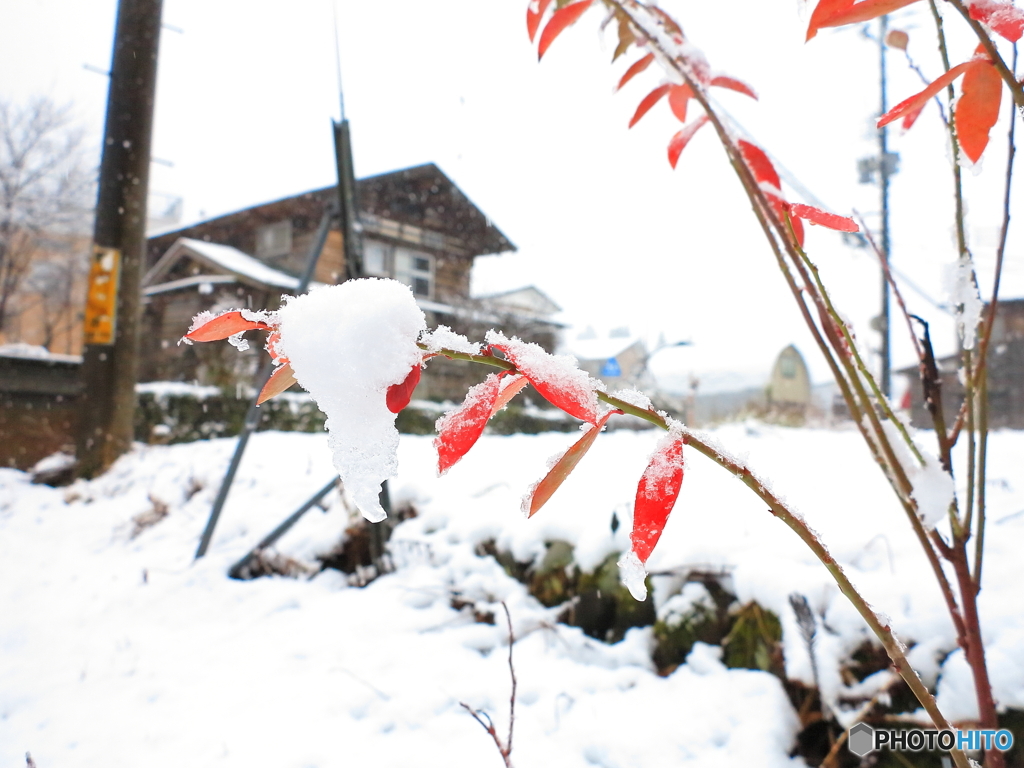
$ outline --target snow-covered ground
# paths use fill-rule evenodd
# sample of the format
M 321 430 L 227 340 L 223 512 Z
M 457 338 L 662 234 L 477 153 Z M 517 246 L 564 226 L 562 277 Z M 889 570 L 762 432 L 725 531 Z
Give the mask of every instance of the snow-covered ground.
M 326 435 L 263 433 L 254 435 L 207 558 L 193 563 L 193 552 L 235 441 L 231 439 L 137 448 L 102 478 L 61 489 L 31 485 L 26 474 L 0 469 L 0 766 L 21 766 L 28 750 L 40 768 L 199 766 L 500 766 L 495 746 L 459 702 L 488 711 L 505 734 L 509 693 L 506 629 L 475 622 L 471 610 L 452 609 L 452 593 L 491 611 L 506 600 L 516 629 L 515 663 L 519 686 L 513 757 L 516 766 L 778 766 L 803 764 L 788 757 L 799 724 L 778 679 L 764 672 L 725 669 L 710 646 L 696 646 L 687 664 L 662 679 L 650 663 L 651 629 L 634 629 L 617 645 L 604 645 L 560 624 L 493 560 L 473 554 L 476 543 L 492 538 L 523 561 L 543 550 L 544 540 L 568 539 L 584 569 L 625 548 L 634 489 L 658 434 L 621 431 L 604 435 L 551 502 L 531 521 L 519 513 L 520 498 L 572 435 L 485 437 L 448 475 L 437 480 L 430 438 L 402 436 L 393 499 L 414 503 L 420 515 L 398 526 L 390 546 L 399 569 L 364 588 L 349 587 L 340 573 L 328 570 L 309 580 L 274 577 L 240 583 L 225 576 L 229 565 L 333 475 Z M 715 437 L 760 470 L 810 521 L 873 604 L 889 615 L 927 681 L 938 681 L 940 704 L 951 718 L 969 718 L 974 707 L 969 671 L 956 648 L 940 597 L 904 518 L 854 432 L 779 428 L 751 423 L 720 428 Z M 698 455 L 690 454 L 681 499 L 649 564 L 652 571 L 697 564 L 731 567 L 731 588 L 742 601 L 754 599 L 782 617 L 787 675 L 811 682 L 810 666 L 787 597 L 799 590 L 825 623 L 817 645 L 825 696 L 834 700 L 842 686 L 836 661 L 861 642 L 868 632 L 822 568 L 740 483 Z M 1024 559 L 1019 555 L 1024 529 L 1024 433 L 1004 432 L 992 436 L 988 549 L 981 606 L 996 697 L 1005 706 L 1024 707 Z M 314 509 L 279 544 L 279 552 L 307 562 L 336 543 L 349 519 L 337 498 L 326 513 Z M 133 537 L 133 518 L 162 504 L 169 514 Z M 665 577 L 656 580 L 654 599 L 663 603 L 674 585 Z M 612 512 L 628 523 L 611 533 Z

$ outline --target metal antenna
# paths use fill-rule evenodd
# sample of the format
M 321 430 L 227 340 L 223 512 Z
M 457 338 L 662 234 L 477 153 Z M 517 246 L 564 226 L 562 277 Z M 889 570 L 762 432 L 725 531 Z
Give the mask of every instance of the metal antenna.
M 337 82 L 340 107 L 340 121 L 345 121 L 346 119 L 344 99 L 342 85 L 340 57 L 340 45 L 338 31 L 336 0 L 332 0 L 332 11 L 333 15 L 336 61 Z

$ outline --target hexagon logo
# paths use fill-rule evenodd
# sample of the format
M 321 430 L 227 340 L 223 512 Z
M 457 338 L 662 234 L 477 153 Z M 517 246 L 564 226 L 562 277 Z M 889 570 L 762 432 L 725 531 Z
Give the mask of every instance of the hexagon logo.
M 850 752 L 862 758 L 874 750 L 874 729 L 865 723 L 861 722 L 856 724 L 848 730 L 848 747 Z

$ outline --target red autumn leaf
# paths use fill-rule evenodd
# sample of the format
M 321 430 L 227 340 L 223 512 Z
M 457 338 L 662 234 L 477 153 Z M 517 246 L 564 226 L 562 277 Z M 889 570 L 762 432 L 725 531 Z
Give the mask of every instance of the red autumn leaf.
M 406 407 L 411 400 L 413 392 L 420 380 L 421 374 L 420 364 L 416 363 L 402 382 L 388 387 L 386 398 L 386 403 L 389 410 L 393 413 L 398 413 Z
M 627 69 L 617 85 L 615 91 L 619 90 L 634 77 L 648 68 L 654 59 L 654 54 L 650 53 L 638 60 Z
M 781 181 L 772 163 L 763 150 L 750 142 L 740 139 L 738 144 L 742 157 L 759 184 L 766 183 L 777 189 L 781 189 Z
M 919 0 L 864 0 L 856 4 L 848 3 L 836 3 L 831 13 L 823 15 L 815 20 L 818 8 L 812 16 L 812 24 L 809 28 L 807 39 L 811 39 L 820 28 L 837 27 L 867 21 L 890 13 L 918 1 Z
M 633 527 L 630 537 L 633 551 L 642 563 L 646 562 L 661 536 L 668 518 L 678 498 L 683 477 L 683 461 L 682 454 L 684 438 L 680 437 L 670 437 L 664 439 L 658 446 L 638 484 L 634 506 Z
M 758 101 L 757 93 L 749 86 L 738 79 L 727 76 L 716 76 L 711 79 L 710 85 L 726 88 L 746 95 Z
M 668 103 L 673 113 L 679 121 L 685 123 L 687 114 L 688 103 L 689 99 L 693 97 L 693 90 L 687 85 L 674 85 L 669 87 L 668 96 Z
M 443 475 L 469 451 L 482 434 L 489 419 L 496 410 L 496 405 L 502 392 L 502 378 L 505 374 L 489 374 L 484 381 L 470 388 L 462 404 L 456 409 L 445 414 L 437 423 L 438 435 L 433 442 L 438 454 L 438 476 Z
M 926 101 L 916 109 L 906 113 L 903 118 L 902 126 L 902 130 L 906 131 L 910 129 L 919 117 L 927 103 Z
M 809 23 L 805 41 L 812 39 L 823 25 L 822 23 L 831 16 L 846 9 L 853 5 L 854 0 L 820 0 L 812 13 Z
M 519 375 L 515 375 L 510 377 L 502 379 L 502 386 L 497 398 L 492 407 L 492 416 L 507 405 L 510 400 L 524 388 L 530 382 L 525 376 Z
M 258 398 L 257 403 L 259 405 L 281 393 L 297 382 L 294 372 L 289 363 L 286 363 L 277 367 L 261 391 Z
M 222 340 L 241 332 L 258 329 L 268 329 L 272 327 L 265 322 L 248 320 L 243 317 L 241 311 L 229 311 L 215 317 L 186 334 L 184 338 L 194 341 L 203 342 Z
M 621 411 L 613 410 L 604 415 L 595 425 L 588 425 L 582 437 L 560 456 L 545 476 L 530 492 L 524 501 L 523 507 L 530 518 L 546 503 L 574 469 L 593 444 L 597 436 L 602 430 L 607 421 L 613 413 L 622 413 Z
M 707 115 L 702 115 L 674 135 L 668 146 L 668 156 L 671 167 L 675 170 L 680 154 L 695 134 L 709 119 Z
M 1012 42 L 1018 42 L 1024 33 L 1024 11 L 1010 3 L 993 0 L 975 0 L 967 4 L 970 18 L 983 22 L 999 35 Z
M 970 69 L 986 62 L 982 59 L 973 59 L 954 67 L 934 81 L 922 91 L 901 102 L 891 109 L 877 121 L 876 127 L 882 127 L 904 116 L 920 112 L 930 99 L 962 74 Z M 912 115 L 916 120 L 916 114 Z
M 801 204 L 787 204 L 792 216 L 808 220 L 813 224 L 844 232 L 859 232 L 859 226 L 850 218 L 829 213 L 815 207 Z
M 973 163 L 977 163 L 988 144 L 990 130 L 998 120 L 1002 93 L 1002 79 L 994 65 L 986 61 L 969 69 L 965 74 L 961 85 L 962 94 L 955 107 L 954 120 L 958 140 L 964 153 Z
M 598 402 L 589 376 L 577 368 L 570 371 L 549 368 L 549 361 L 555 359 L 537 345 L 524 343 L 513 339 L 492 343 L 490 347 L 500 350 L 505 356 L 529 381 L 541 396 L 557 408 L 583 421 L 596 423 Z
M 527 14 L 527 27 L 530 41 L 533 42 L 541 20 L 547 8 L 550 4 L 552 0 L 531 0 L 528 5 Z
M 800 218 L 791 218 L 791 224 L 797 244 L 802 247 L 804 243 L 805 239 L 804 227 Z M 781 211 L 776 210 L 776 212 L 782 219 Z
M 569 26 L 576 22 L 592 4 L 592 0 L 582 0 L 563 7 L 555 12 L 541 33 L 538 49 L 539 55 L 537 59 L 541 59 L 555 39 Z
M 663 97 L 667 94 L 671 86 L 666 84 L 656 88 L 643 98 L 630 121 L 628 127 L 631 128 Z

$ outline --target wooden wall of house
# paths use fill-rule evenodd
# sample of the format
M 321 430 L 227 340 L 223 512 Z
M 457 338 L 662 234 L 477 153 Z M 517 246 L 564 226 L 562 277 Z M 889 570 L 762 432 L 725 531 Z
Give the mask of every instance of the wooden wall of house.
M 465 303 L 470 296 L 470 275 L 472 264 L 472 259 L 455 257 L 435 252 L 435 284 L 434 295 L 436 301 L 458 305 Z
M 314 276 L 314 281 L 330 285 L 342 282 L 346 275 L 346 264 L 344 252 L 344 237 L 340 230 L 335 229 L 329 232 L 319 259 Z M 303 246 L 307 255 L 314 241 L 315 231 L 302 234 Z
M 203 294 L 195 287 L 153 295 L 144 300 L 142 319 L 142 338 L 139 361 L 139 381 L 184 381 L 231 388 L 237 383 L 250 381 L 255 373 L 258 355 L 264 354 L 265 333 L 255 331 L 245 334 L 251 348 L 243 353 L 225 342 L 186 344 L 178 342 L 191 325 L 194 316 L 203 311 L 218 311 L 235 307 L 276 309 L 280 302 L 280 294 L 257 289 L 244 285 L 224 285 L 209 294 Z
M 77 403 L 81 390 L 79 375 L 80 364 L 70 362 L 0 357 L 0 466 L 27 470 L 41 459 L 58 451 L 74 452 L 75 432 L 77 424 Z

